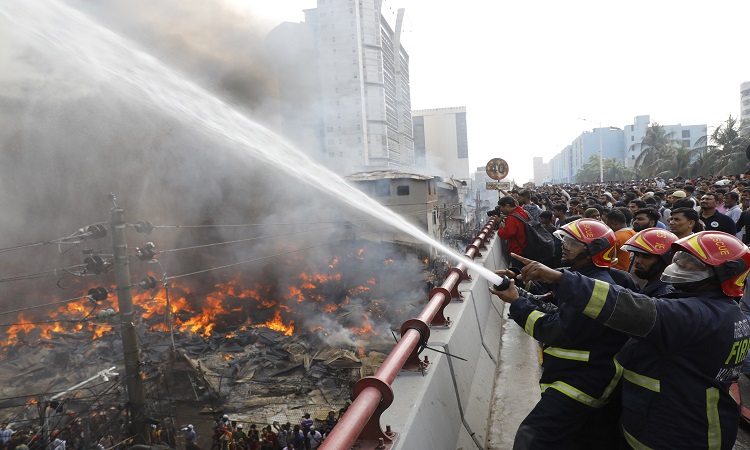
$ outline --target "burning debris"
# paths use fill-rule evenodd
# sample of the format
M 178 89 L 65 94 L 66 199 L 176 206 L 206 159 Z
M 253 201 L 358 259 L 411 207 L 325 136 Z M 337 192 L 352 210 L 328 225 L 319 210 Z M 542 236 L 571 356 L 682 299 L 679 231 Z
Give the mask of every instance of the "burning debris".
M 222 274 L 218 278 L 176 278 L 153 290 L 134 292 L 133 301 L 138 319 L 136 326 L 149 406 L 154 417 L 172 416 L 176 404 L 199 405 L 207 412 L 218 410 L 227 399 L 233 399 L 231 408 L 263 419 L 277 415 L 288 409 L 313 404 L 341 404 L 349 398 L 353 382 L 364 376 L 372 375 L 395 343 L 390 328 L 401 323 L 427 299 L 422 258 L 396 246 L 385 252 L 383 243 L 347 242 L 322 264 L 313 268 L 307 258 L 291 257 L 274 272 Z M 54 312 L 43 317 L 24 311 L 0 336 L 0 391 L 3 398 L 21 397 L 65 389 L 92 371 L 122 363 L 122 339 L 118 328 L 117 299 L 110 296 L 96 303 L 89 298 L 61 303 Z M 32 417 L 37 411 L 27 408 L 24 414 Z

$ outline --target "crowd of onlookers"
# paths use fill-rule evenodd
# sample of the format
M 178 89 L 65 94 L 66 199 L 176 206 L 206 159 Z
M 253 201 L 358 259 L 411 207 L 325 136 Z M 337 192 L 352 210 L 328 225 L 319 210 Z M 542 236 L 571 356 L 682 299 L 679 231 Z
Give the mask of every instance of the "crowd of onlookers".
M 282 424 L 276 421 L 271 425 L 266 425 L 259 427 L 255 424 L 250 424 L 246 430 L 243 424 L 232 420 L 225 414 L 214 424 L 211 450 L 314 450 L 318 448 L 348 408 L 348 403 L 337 414 L 330 410 L 324 420 L 314 419 L 309 413 L 305 413 L 299 424 L 293 424 L 289 422 Z M 197 437 L 192 425 L 182 430 L 185 434 L 186 450 L 198 450 Z
M 210 439 L 212 450 L 316 450 L 349 407 L 349 402 L 336 412 L 332 410 L 328 412 L 325 418 L 313 417 L 306 412 L 298 424 L 276 422 L 260 425 L 231 419 L 226 414 L 215 421 Z M 20 426 L 16 430 L 8 422 L 0 424 L 0 450 L 36 450 L 46 447 L 52 450 L 77 450 L 85 448 L 84 423 L 76 413 L 68 412 L 57 424 L 58 428 L 49 430 L 36 426 Z M 192 423 L 182 427 L 176 426 L 173 419 L 169 418 L 148 425 L 151 445 L 172 448 L 184 448 L 188 450 L 200 450 L 198 432 Z M 111 433 L 105 431 L 111 423 L 105 413 L 89 415 L 90 436 L 94 439 L 87 444 L 94 450 L 110 450 L 130 447 L 133 439 L 127 438 L 118 441 L 113 435 L 128 436 L 126 422 L 118 421 Z M 207 443 L 209 437 L 205 436 L 202 442 Z
M 667 229 L 681 238 L 700 230 L 716 230 L 735 235 L 747 245 L 750 241 L 750 176 L 739 175 L 730 177 L 710 176 L 690 178 L 654 179 L 582 184 L 563 184 L 514 189 L 508 192 L 501 191 L 497 208 L 487 214 L 502 214 L 505 204 L 505 212 L 513 211 L 512 206 L 520 207 L 529 219 L 538 221 L 550 231 L 579 218 L 593 218 L 607 224 L 615 233 L 618 245 L 617 268 L 627 270 L 630 262 L 628 252 L 618 248 L 638 231 L 652 227 Z M 511 251 L 520 254 L 520 246 L 510 234 L 513 230 L 509 230 L 507 240 Z M 560 243 L 557 242 L 553 257 L 548 262 L 554 266 L 560 265 Z

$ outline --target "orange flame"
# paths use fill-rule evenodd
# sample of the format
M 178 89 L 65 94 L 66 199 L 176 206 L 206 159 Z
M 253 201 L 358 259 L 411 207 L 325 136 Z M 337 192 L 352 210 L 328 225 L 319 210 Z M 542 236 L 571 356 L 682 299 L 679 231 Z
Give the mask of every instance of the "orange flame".
M 280 310 L 276 310 L 275 313 L 274 318 L 261 325 L 257 325 L 260 327 L 265 327 L 277 331 L 283 332 L 287 336 L 291 336 L 294 331 L 293 320 L 289 322 L 289 325 L 284 325 L 281 318 L 281 314 Z

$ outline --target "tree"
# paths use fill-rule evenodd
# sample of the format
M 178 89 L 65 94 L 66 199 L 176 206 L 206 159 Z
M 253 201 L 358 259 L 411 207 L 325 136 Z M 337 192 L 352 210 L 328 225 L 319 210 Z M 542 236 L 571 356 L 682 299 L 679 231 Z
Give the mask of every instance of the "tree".
M 603 177 L 604 181 L 618 181 L 633 178 L 634 173 L 626 168 L 622 163 L 615 158 L 605 158 L 602 163 Z M 588 162 L 583 165 L 576 174 L 576 182 L 598 182 L 600 174 L 599 159 L 599 155 L 591 155 Z
M 701 156 L 693 165 L 693 173 L 698 174 L 710 174 L 725 175 L 742 173 L 747 170 L 747 160 L 745 153 L 750 141 L 749 136 L 740 136 L 740 130 L 744 127 L 748 126 L 747 122 L 740 122 L 731 115 L 716 128 L 709 138 L 701 138 L 702 147 L 700 148 Z
M 662 173 L 671 171 L 676 157 L 677 149 L 681 147 L 679 141 L 674 138 L 674 132 L 668 132 L 665 127 L 654 122 L 648 128 L 641 142 L 632 145 L 629 151 L 634 151 L 641 150 L 635 161 L 634 166 L 635 171 L 643 178 L 652 178 Z

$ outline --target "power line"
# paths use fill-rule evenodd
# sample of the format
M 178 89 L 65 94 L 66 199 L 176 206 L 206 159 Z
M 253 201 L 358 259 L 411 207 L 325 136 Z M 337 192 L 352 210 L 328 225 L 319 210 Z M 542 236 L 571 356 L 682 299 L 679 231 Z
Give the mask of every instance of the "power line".
M 263 260 L 294 253 L 315 248 L 333 244 L 339 242 L 345 241 L 347 239 L 342 239 L 334 241 L 290 251 L 248 260 L 217 267 L 202 270 L 183 274 L 166 277 L 162 281 L 166 281 L 174 279 L 208 272 L 227 268 L 235 266 Z
M 57 268 L 41 272 L 29 274 L 19 275 L 11 277 L 0 279 L 0 283 L 5 282 L 28 280 L 47 277 L 50 276 L 68 275 L 71 274 L 70 271 L 81 268 L 85 268 L 85 265 L 81 264 L 64 268 Z
M 223 228 L 221 227 L 230 228 L 268 226 L 303 226 L 321 224 L 346 224 L 348 221 L 326 221 L 322 222 L 313 222 L 291 223 L 271 223 L 227 224 L 197 225 L 157 225 L 153 228 Z
M 163 250 L 158 251 L 158 253 L 167 253 L 195 249 L 208 247 L 220 245 L 224 245 L 236 243 L 245 242 L 256 240 L 290 235 L 309 232 L 331 229 L 336 227 L 324 227 L 309 230 L 305 230 L 286 233 L 271 235 L 262 236 L 237 240 L 229 241 L 207 244 L 198 245 L 194 246 L 175 249 Z
M 78 297 L 60 301 L 49 303 L 32 306 L 27 307 L 9 311 L 4 311 L 0 312 L 0 316 L 10 314 L 17 313 L 33 309 L 62 304 L 71 302 L 83 299 L 90 298 L 89 296 L 81 296 Z M 39 322 L 42 323 L 47 323 L 45 322 Z

